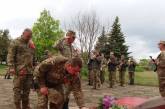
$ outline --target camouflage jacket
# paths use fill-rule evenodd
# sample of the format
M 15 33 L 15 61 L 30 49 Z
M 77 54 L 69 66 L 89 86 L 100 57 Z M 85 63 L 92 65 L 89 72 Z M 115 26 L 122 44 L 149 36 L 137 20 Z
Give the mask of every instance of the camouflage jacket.
M 121 59 L 119 65 L 119 71 L 126 71 L 127 67 L 128 67 L 127 60 L 125 59 Z
M 74 55 L 74 47 L 73 46 L 66 43 L 65 39 L 60 40 L 57 44 L 55 44 L 52 46 L 57 49 L 58 51 L 59 49 L 60 54 L 65 57 L 72 58 Z
M 26 41 L 21 37 L 18 38 L 12 41 L 9 47 L 7 59 L 9 67 L 11 68 L 15 68 L 16 71 L 18 71 L 22 69 L 22 68 L 26 68 L 28 71 L 28 73 L 32 73 L 34 61 L 34 54 L 35 50 L 34 49 L 30 47 L 29 42 Z
M 102 60 L 101 56 L 97 56 L 97 57 L 89 60 L 88 65 L 88 69 L 91 70 L 95 69 L 100 70 L 101 66 L 101 58 Z
M 55 56 L 57 57 L 52 57 L 47 59 L 39 64 L 40 65 L 36 67 L 35 72 L 38 72 L 37 78 L 38 78 L 40 87 L 47 86 L 45 87 L 51 88 L 57 86 L 63 86 L 61 85 L 66 84 L 65 81 L 65 79 L 69 80 L 69 84 L 71 88 L 70 88 L 73 93 L 78 106 L 81 107 L 85 106 L 84 105 L 83 95 L 81 87 L 81 81 L 79 76 L 72 76 L 68 74 L 64 67 L 66 62 L 68 61 L 68 58 L 60 56 Z
M 111 71 L 116 71 L 116 68 L 118 64 L 116 57 L 110 57 L 108 64 L 108 70 Z
M 161 52 L 157 58 L 157 64 L 159 68 L 165 68 L 165 51 L 163 52 Z
M 101 56 L 102 57 L 101 62 L 101 70 L 105 70 L 105 69 L 107 65 L 107 63 L 106 58 L 105 58 Z
M 130 60 L 128 64 L 128 71 L 131 72 L 135 72 L 136 64 L 137 63 L 133 60 Z
M 165 68 L 165 51 L 164 51 L 162 52 L 161 52 L 157 58 L 157 69 L 158 73 L 162 73 L 160 74 L 165 76 L 165 72 L 164 74 Z

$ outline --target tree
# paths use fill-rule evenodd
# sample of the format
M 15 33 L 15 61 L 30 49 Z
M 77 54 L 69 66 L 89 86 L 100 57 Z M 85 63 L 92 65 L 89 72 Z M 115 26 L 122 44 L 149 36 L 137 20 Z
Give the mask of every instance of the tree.
M 114 22 L 112 26 L 112 29 L 109 34 L 108 41 L 107 45 L 108 49 L 107 53 L 109 54 L 110 52 L 114 52 L 117 57 L 120 58 L 121 55 L 123 55 L 127 57 L 128 57 L 129 52 L 128 51 L 128 47 L 125 43 L 125 37 L 121 30 L 121 29 L 120 25 L 121 26 L 119 22 L 119 17 L 116 17 Z
M 105 30 L 105 27 L 103 27 L 101 36 L 99 37 L 98 38 L 97 43 L 96 41 L 95 49 L 101 52 L 102 53 L 104 53 L 106 51 L 105 47 L 107 42 L 107 38 Z
M 60 24 L 59 20 L 54 19 L 50 14 L 50 12 L 46 10 L 43 10 L 40 15 L 40 16 L 36 22 L 36 24 L 35 22 L 32 29 L 33 33 L 33 40 L 36 46 L 36 53 L 37 59 L 41 60 L 42 58 L 42 56 L 45 50 L 48 50 L 53 51 L 52 45 L 63 36 L 63 32 L 60 28 Z
M 10 41 L 10 39 L 9 30 L 7 29 L 3 30 L 0 30 L 0 62 L 5 61 L 6 61 L 8 50 L 9 45 Z

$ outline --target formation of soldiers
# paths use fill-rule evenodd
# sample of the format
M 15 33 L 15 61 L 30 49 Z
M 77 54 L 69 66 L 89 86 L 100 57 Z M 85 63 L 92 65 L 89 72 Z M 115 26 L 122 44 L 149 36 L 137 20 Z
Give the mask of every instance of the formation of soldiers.
M 127 61 L 123 54 L 120 59 L 117 59 L 112 51 L 110 54 L 110 58 L 108 60 L 103 56 L 105 55 L 101 54 L 97 51 L 93 51 L 93 54 L 92 52 L 91 57 L 88 62 L 88 67 L 89 73 L 88 78 L 89 82 L 88 84 L 93 86 L 94 89 L 96 89 L 100 88 L 103 83 L 104 83 L 105 79 L 106 66 L 107 67 L 108 67 L 109 86 L 111 88 L 113 88 L 117 80 L 117 70 L 119 73 L 119 80 L 120 86 L 124 86 L 125 82 L 125 74 L 128 67 L 129 77 L 129 83 L 130 85 L 134 85 L 134 76 L 136 65 L 135 59 L 131 58 Z
M 63 39 L 53 45 L 53 48 L 57 49 L 60 55 L 54 56 L 46 49 L 43 57 L 43 61 L 40 63 L 36 63 L 35 58 L 35 45 L 32 40 L 32 31 L 29 29 L 25 29 L 21 36 L 13 41 L 12 42 L 9 48 L 7 59 L 8 60 L 9 72 L 11 74 L 14 76 L 13 85 L 14 99 L 15 109 L 30 109 L 29 98 L 30 89 L 33 85 L 37 93 L 38 97 L 37 109 L 53 109 L 69 109 L 68 105 L 71 91 L 73 94 L 76 102 L 80 109 L 86 109 L 83 97 L 83 94 L 81 85 L 80 72 L 83 64 L 82 60 L 79 55 L 79 54 L 74 48 L 72 44 L 76 37 L 76 33 L 73 31 L 68 31 Z M 95 90 L 101 87 L 105 80 L 105 71 L 108 66 L 109 78 L 109 87 L 113 88 L 117 79 L 116 72 L 119 71 L 119 78 L 120 86 L 124 86 L 125 82 L 125 76 L 126 70 L 128 67 L 129 77 L 129 84 L 132 85 L 134 84 L 134 79 L 136 63 L 132 57 L 127 61 L 123 54 L 120 59 L 116 58 L 113 52 L 110 53 L 110 59 L 105 59 L 104 55 L 97 51 L 93 51 L 88 62 L 89 78 L 89 85 L 92 85 Z M 157 65 L 160 87 L 161 96 L 165 96 L 165 76 L 164 72 L 165 64 L 165 41 L 160 41 L 159 46 L 160 50 L 162 51 L 155 63 Z

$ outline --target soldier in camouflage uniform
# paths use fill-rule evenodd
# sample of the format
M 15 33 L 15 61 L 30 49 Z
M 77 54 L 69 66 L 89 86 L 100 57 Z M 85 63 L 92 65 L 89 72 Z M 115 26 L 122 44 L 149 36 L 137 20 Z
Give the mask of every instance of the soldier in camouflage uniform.
M 128 65 L 128 69 L 129 77 L 129 83 L 130 85 L 134 85 L 135 72 L 136 64 L 136 63 L 132 57 L 129 59 Z
M 66 37 L 58 42 L 56 45 L 56 42 L 53 46 L 53 48 L 55 48 L 59 51 L 62 56 L 66 57 L 71 59 L 72 58 L 78 55 L 77 54 L 76 52 L 75 54 L 75 50 L 73 46 L 74 45 L 72 45 L 76 37 L 76 33 L 74 31 L 70 30 L 66 33 Z M 65 102 L 64 104 L 64 108 L 62 109 L 69 109 L 68 105 L 69 101 L 69 94 L 68 97 Z M 66 89 L 70 86 L 65 85 L 65 90 L 68 90 Z M 67 93 L 69 93 L 68 91 Z
M 100 88 L 101 86 L 100 74 L 101 62 L 101 57 L 97 51 L 94 51 L 92 56 L 91 57 L 90 62 L 89 62 L 91 65 L 91 77 L 93 84 L 93 88 L 96 89 Z
M 126 69 L 128 65 L 127 66 L 127 62 L 124 56 L 125 55 L 122 55 L 120 60 L 119 67 L 119 76 L 120 86 L 124 86 L 125 82 L 125 77 Z
M 111 51 L 110 56 L 108 63 L 109 79 L 110 83 L 109 82 L 110 88 L 114 88 L 113 87 L 115 84 L 116 68 L 117 66 L 118 65 L 116 57 L 115 58 L 113 51 L 112 53 Z
M 25 29 L 21 37 L 18 38 L 11 42 L 11 44 L 9 48 L 8 55 L 8 63 L 10 70 L 10 74 L 11 72 L 14 76 L 13 84 L 14 86 L 13 90 L 14 92 L 14 101 L 16 108 L 17 109 L 30 109 L 29 102 L 29 96 L 32 80 L 33 63 L 34 53 L 35 47 L 32 41 L 31 42 L 32 35 L 32 31 L 29 29 Z
M 82 66 L 82 60 L 79 58 L 78 57 L 70 59 L 61 56 L 57 56 L 48 59 L 44 61 L 36 67 L 35 72 L 37 72 L 38 76 L 37 77 L 39 81 L 39 84 L 40 90 L 38 94 L 38 108 L 36 109 L 48 109 L 48 103 L 50 108 L 51 109 L 63 109 L 63 105 L 65 100 L 68 96 L 68 94 L 64 94 L 63 84 L 67 84 L 70 86 L 68 90 L 70 90 L 67 92 L 71 92 L 72 91 L 75 98 L 76 102 L 80 109 L 85 109 L 84 101 L 83 99 L 83 95 L 81 87 L 81 81 L 79 75 L 80 70 Z
M 61 55 L 66 57 L 70 58 L 74 57 L 75 53 L 76 55 L 75 50 L 72 44 L 74 41 L 76 37 L 75 34 L 75 32 L 70 30 L 66 33 L 66 37 L 58 42 L 56 45 L 56 42 L 53 46 L 53 48 L 55 48 L 59 51 Z
M 165 41 L 160 41 L 158 47 L 159 45 L 159 48 L 161 52 L 157 58 L 157 71 L 159 82 L 159 87 L 160 93 L 162 97 L 165 97 Z
M 106 64 L 107 64 L 106 60 L 103 53 L 102 55 L 101 53 L 101 62 L 100 75 L 101 84 L 103 84 L 105 80 L 105 74 Z
M 91 59 L 89 59 L 87 64 L 88 68 L 88 85 L 92 86 L 93 85 L 92 74 L 91 76 L 92 72 L 91 74 L 92 68 Z
M 10 69 L 8 68 L 6 68 L 6 73 L 4 79 L 11 79 L 11 78 L 10 75 L 11 77 L 10 73 Z

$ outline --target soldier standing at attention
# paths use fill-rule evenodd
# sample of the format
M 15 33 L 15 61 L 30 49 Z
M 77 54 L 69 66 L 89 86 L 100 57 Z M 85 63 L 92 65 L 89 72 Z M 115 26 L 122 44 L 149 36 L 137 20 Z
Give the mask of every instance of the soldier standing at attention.
M 61 55 L 70 59 L 76 56 L 78 54 L 74 52 L 76 51 L 75 50 L 73 46 L 74 45 L 72 45 L 75 40 L 76 36 L 76 33 L 74 31 L 70 30 L 66 33 L 66 37 L 61 40 L 56 44 L 56 42 L 53 46 L 53 48 L 55 48 L 59 51 Z M 70 90 L 68 90 L 70 86 L 69 87 L 67 83 L 65 86 L 65 93 L 68 94 L 68 96 L 66 100 L 65 99 L 64 108 L 62 109 L 69 109 L 68 104 L 69 104 L 69 93 L 71 92 L 67 92 Z
M 136 63 L 132 57 L 129 59 L 128 65 L 128 69 L 129 77 L 129 83 L 130 85 L 134 85 L 135 72 L 136 64 Z
M 159 87 L 160 93 L 162 97 L 165 97 L 165 41 L 160 41 L 158 45 L 161 52 L 157 58 L 156 62 L 157 60 L 157 71 L 159 83 Z
M 71 87 L 69 87 L 70 92 L 72 91 L 75 98 L 76 102 L 80 109 L 86 109 L 84 104 L 83 95 L 81 87 L 81 82 L 80 78 L 79 73 L 82 67 L 82 61 L 81 59 L 77 57 L 70 59 L 60 56 L 55 56 L 57 57 L 48 58 L 48 59 L 44 61 L 36 67 L 35 71 L 37 71 L 39 83 L 40 90 L 38 94 L 38 108 L 36 109 L 48 109 L 48 104 L 50 108 L 51 109 L 63 109 L 63 105 L 65 100 L 68 96 L 65 94 L 64 93 L 63 84 L 67 84 Z
M 120 86 L 124 86 L 125 82 L 125 77 L 126 69 L 128 65 L 127 66 L 127 62 L 124 55 L 122 55 L 120 60 L 119 67 L 119 76 Z
M 106 63 L 107 65 L 106 58 L 104 56 L 103 52 L 101 55 L 101 62 L 100 75 L 101 84 L 103 84 L 105 80 L 105 74 L 106 70 L 105 72 L 106 68 Z
M 111 51 L 110 56 L 108 63 L 109 79 L 110 83 L 109 84 L 110 86 L 108 87 L 112 88 L 113 88 L 113 87 L 115 84 L 116 68 L 117 66 L 117 60 L 113 52 L 112 53 Z
M 33 65 L 34 51 L 35 47 L 31 39 L 32 37 L 32 31 L 29 29 L 25 29 L 22 35 L 18 38 L 11 42 L 9 49 L 7 59 L 8 57 L 8 64 L 10 69 L 10 73 L 14 75 L 13 86 L 15 87 L 13 88 L 14 94 L 14 102 L 16 109 L 31 109 L 29 103 L 29 95 L 32 82 L 33 74 L 32 76 L 33 69 Z
M 92 55 L 89 63 L 91 64 L 91 76 L 93 84 L 93 88 L 96 89 L 100 88 L 101 86 L 100 75 L 101 61 L 101 55 L 100 57 L 98 51 L 94 51 Z
M 93 84 L 92 75 L 92 71 L 91 73 L 92 69 L 91 59 L 89 58 L 87 65 L 88 67 L 88 85 L 92 86 Z

